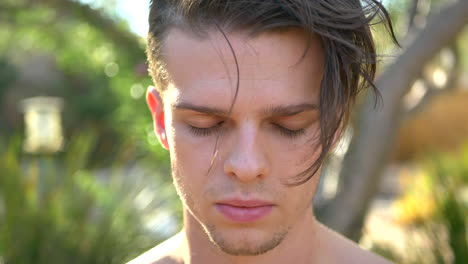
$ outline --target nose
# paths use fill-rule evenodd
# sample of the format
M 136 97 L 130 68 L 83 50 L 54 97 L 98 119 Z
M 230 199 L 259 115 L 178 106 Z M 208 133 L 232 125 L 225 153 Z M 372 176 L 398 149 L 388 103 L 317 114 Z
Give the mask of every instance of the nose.
M 242 182 L 251 182 L 265 177 L 269 172 L 269 165 L 266 153 L 267 150 L 262 146 L 262 141 L 260 137 L 258 129 L 253 126 L 246 126 L 237 130 L 230 145 L 227 156 L 224 162 L 224 172 L 229 176 L 235 177 Z

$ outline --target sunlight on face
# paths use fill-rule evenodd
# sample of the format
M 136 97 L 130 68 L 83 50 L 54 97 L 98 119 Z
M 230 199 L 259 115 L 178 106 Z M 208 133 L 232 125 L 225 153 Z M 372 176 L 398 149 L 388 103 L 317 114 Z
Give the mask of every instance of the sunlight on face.
M 292 30 L 281 33 L 265 33 L 253 38 L 241 33 L 226 34 L 237 56 L 239 71 L 238 76 L 234 57 L 225 38 L 218 32 L 210 32 L 207 38 L 201 39 L 181 30 L 173 29 L 165 41 L 163 52 L 171 82 L 163 94 L 166 130 L 176 188 L 187 210 L 185 222 L 191 228 L 202 228 L 209 239 L 226 253 L 233 255 L 258 255 L 277 247 L 288 234 L 307 222 L 312 217 L 311 202 L 318 179 L 317 175 L 303 185 L 292 187 L 284 185 L 284 181 L 299 174 L 309 167 L 317 157 L 317 138 L 319 130 L 319 92 L 324 58 L 319 39 L 314 37 L 304 57 L 307 40 L 300 30 Z M 230 112 L 236 91 L 237 77 L 239 78 L 239 88 L 236 100 Z

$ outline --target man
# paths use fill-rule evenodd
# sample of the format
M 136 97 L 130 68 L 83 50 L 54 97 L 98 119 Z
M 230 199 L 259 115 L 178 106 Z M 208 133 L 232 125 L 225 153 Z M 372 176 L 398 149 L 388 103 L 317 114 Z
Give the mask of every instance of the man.
M 148 50 L 150 70 L 156 87 L 149 87 L 147 94 L 147 102 L 154 120 L 154 130 L 162 146 L 170 151 L 174 183 L 184 206 L 184 228 L 180 233 L 134 260 L 130 264 L 169 263 L 199 264 L 204 263 L 269 263 L 389 263 L 383 259 L 364 250 L 322 225 L 315 219 L 311 204 L 319 178 L 322 162 L 340 136 L 357 93 L 371 84 L 375 71 L 375 50 L 369 27 L 370 20 L 377 14 L 388 20 L 385 9 L 377 2 L 369 1 L 364 7 L 359 0 L 154 0 L 151 5 Z

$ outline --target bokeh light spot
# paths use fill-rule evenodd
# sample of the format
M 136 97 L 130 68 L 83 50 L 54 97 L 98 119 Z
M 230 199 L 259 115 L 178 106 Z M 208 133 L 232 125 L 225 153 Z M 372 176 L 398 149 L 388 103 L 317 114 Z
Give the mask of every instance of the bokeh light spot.
M 139 99 L 143 96 L 145 91 L 143 85 L 139 83 L 136 83 L 131 87 L 130 92 L 131 97 L 136 100 Z
M 104 70 L 106 75 L 109 77 L 115 77 L 119 72 L 119 65 L 117 63 L 113 62 L 106 65 Z

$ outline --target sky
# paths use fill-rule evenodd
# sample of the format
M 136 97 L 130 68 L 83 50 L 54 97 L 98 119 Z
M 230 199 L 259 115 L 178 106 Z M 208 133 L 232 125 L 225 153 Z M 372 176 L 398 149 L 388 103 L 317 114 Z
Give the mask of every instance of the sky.
M 149 4 L 150 0 L 114 0 L 117 8 L 117 14 L 124 19 L 128 21 L 131 30 L 140 36 L 146 36 L 148 29 L 148 24 L 147 20 L 149 12 Z M 79 0 L 80 2 L 88 4 L 93 7 L 102 7 L 103 3 L 112 2 L 112 0 Z
M 117 0 L 117 10 L 118 14 L 128 21 L 130 26 L 131 30 L 141 36 L 146 36 L 148 29 L 148 24 L 147 20 L 149 12 L 149 0 Z

